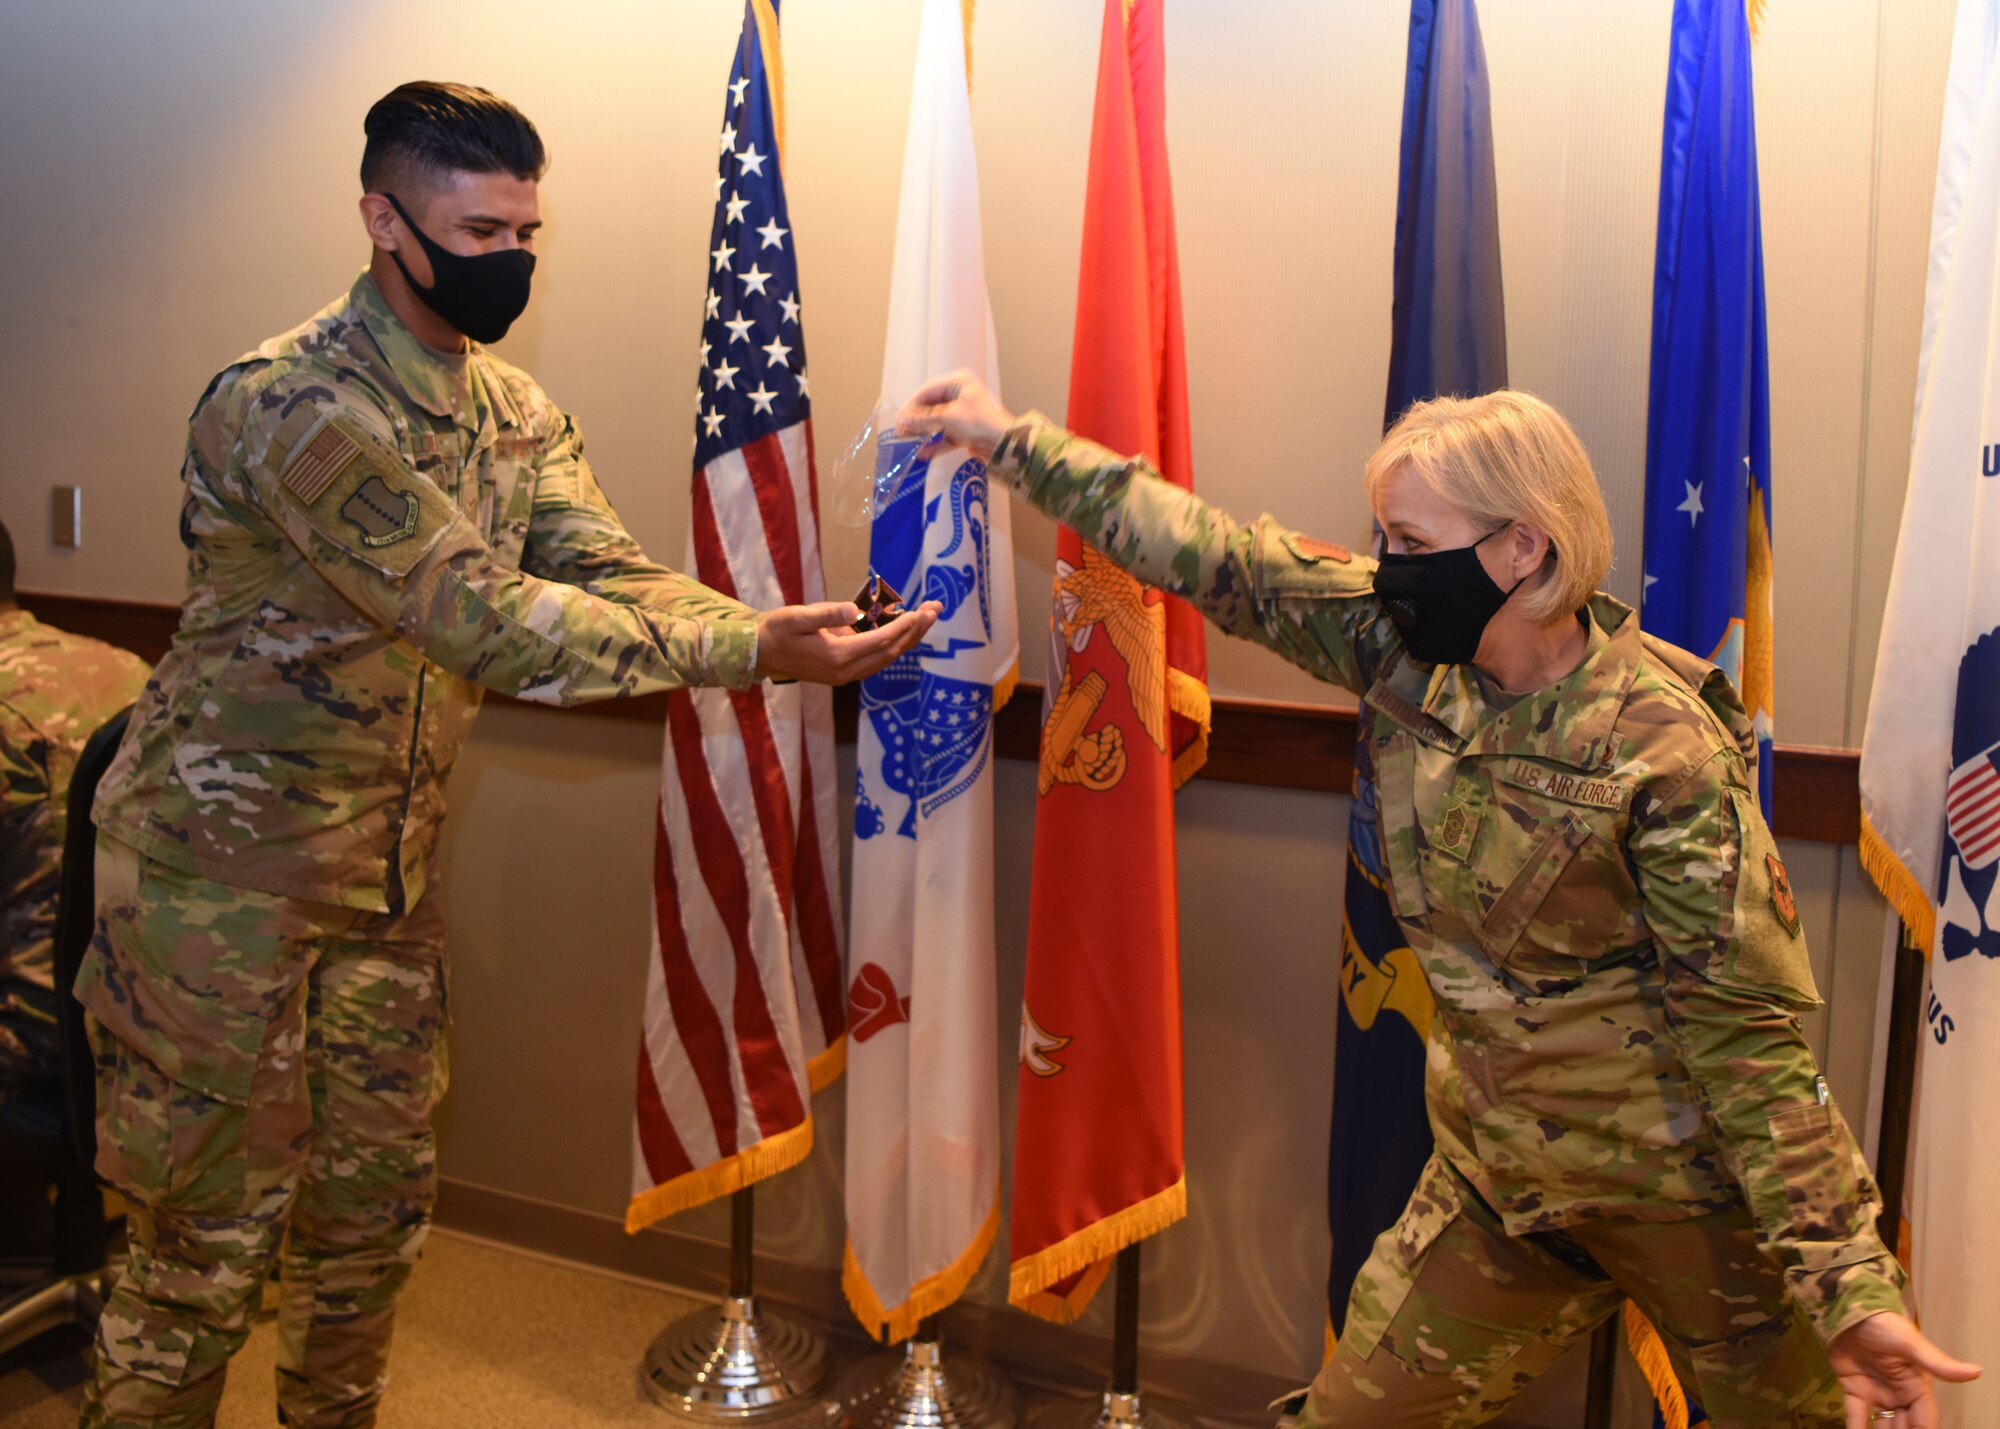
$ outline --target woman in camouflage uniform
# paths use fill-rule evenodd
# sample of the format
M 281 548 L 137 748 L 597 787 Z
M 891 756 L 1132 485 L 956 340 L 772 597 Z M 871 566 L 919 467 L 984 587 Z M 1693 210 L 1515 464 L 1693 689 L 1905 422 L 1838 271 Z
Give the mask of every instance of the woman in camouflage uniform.
M 1630 1296 L 1660 1330 L 1677 1372 L 1719 1429 L 1750 1425 L 1933 1424 L 1930 1376 L 1965 1380 L 1979 1371 L 1938 1351 L 1904 1315 L 1901 1271 L 1877 1233 L 1878 1193 L 1802 1037 L 1799 1015 L 1818 1004 L 1789 883 L 1754 792 L 1755 737 L 1734 688 L 1708 663 L 1640 632 L 1634 611 L 1596 590 L 1611 562 L 1611 531 L 1595 476 L 1577 436 L 1550 406 L 1521 392 L 1419 403 L 1394 426 L 1367 464 L 1367 490 L 1383 536 L 1379 562 L 1262 520 L 1243 526 L 1152 472 L 1032 416 L 1018 422 L 968 373 L 932 381 L 905 406 L 902 425 L 990 455 L 990 474 L 1145 580 L 1192 602 L 1217 624 L 1362 697 L 1361 724 L 1374 758 L 1391 904 L 1435 996 L 1426 1094 L 1437 1148 L 1398 1223 L 1380 1238 L 1355 1284 L 1338 1350 L 1312 1387 L 1301 1422 L 1383 1428 L 1480 1424 Z

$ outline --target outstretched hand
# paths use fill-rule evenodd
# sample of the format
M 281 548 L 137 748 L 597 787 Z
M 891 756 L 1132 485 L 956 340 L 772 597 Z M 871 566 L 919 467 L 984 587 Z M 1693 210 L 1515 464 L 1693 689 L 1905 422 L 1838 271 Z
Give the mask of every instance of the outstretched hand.
M 1959 1383 L 1979 1377 L 1982 1367 L 1950 1357 L 1924 1336 L 1906 1316 L 1886 1311 L 1860 1321 L 1836 1337 L 1830 1347 L 1830 1359 L 1844 1391 L 1846 1429 L 1873 1429 L 1877 1423 L 1888 1429 L 1935 1429 L 1938 1421 L 1931 1377 Z M 1870 1421 L 1877 1409 L 1896 1411 L 1888 1420 Z
M 809 605 L 783 607 L 759 614 L 756 676 L 763 680 L 800 680 L 837 685 L 861 679 L 893 663 L 922 639 L 941 613 L 941 604 L 929 601 L 868 632 L 852 630 L 862 611 L 850 602 L 827 602 Z
M 963 368 L 945 376 L 931 379 L 905 402 L 898 415 L 897 430 L 904 435 L 941 435 L 948 444 L 963 447 L 982 460 L 990 459 L 996 444 L 1016 420 L 972 371 Z

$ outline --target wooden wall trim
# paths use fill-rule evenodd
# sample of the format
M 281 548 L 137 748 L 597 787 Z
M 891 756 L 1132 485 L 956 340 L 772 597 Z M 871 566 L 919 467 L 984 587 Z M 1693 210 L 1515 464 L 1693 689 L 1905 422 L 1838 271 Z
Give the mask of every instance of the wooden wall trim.
M 619 1219 L 446 1177 L 441 1179 L 434 1221 L 444 1231 L 686 1292 L 719 1298 L 728 1287 L 729 1247 L 663 1226 L 627 1236 Z M 961 1300 L 942 1312 L 940 1328 L 947 1345 L 990 1360 L 1027 1389 L 1090 1396 L 1101 1394 L 1111 1363 L 1110 1339 L 1075 1327 L 1058 1327 L 1019 1312 Z M 1179 1353 L 1145 1355 L 1146 1396 L 1185 1418 L 1208 1424 L 1261 1422 L 1263 1405 L 1298 1387 L 1296 1382 Z M 840 1290 L 838 1271 L 761 1255 L 755 1265 L 757 1297 L 825 1334 L 838 1361 L 848 1361 L 874 1349 L 855 1321 Z
M 1209 761 L 1198 777 L 1240 784 L 1344 794 L 1351 788 L 1355 711 L 1343 707 L 1219 698 L 1214 703 Z M 1780 836 L 1849 845 L 1859 841 L 1858 750 L 1781 744 L 1774 772 L 1775 830 Z M 156 662 L 166 652 L 179 620 L 176 604 L 23 591 L 20 603 L 51 623 L 122 646 Z M 1032 760 L 1038 757 L 1041 686 L 1024 683 L 996 721 L 995 744 L 999 757 Z M 581 705 L 573 713 L 665 725 L 663 695 Z M 857 705 L 852 688 L 836 692 L 837 733 L 843 741 L 853 739 Z

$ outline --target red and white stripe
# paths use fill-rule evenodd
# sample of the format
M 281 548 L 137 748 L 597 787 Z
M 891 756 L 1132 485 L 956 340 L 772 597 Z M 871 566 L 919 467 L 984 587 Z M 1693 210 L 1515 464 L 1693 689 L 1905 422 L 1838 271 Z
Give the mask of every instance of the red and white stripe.
M 795 1164 L 810 1148 L 810 1093 L 837 1073 L 845 1017 L 831 690 L 820 684 L 763 685 L 744 691 L 697 689 L 671 695 L 656 848 L 654 938 L 638 1070 L 632 1229 Z M 809 421 L 724 452 L 694 476 L 689 569 L 703 584 L 760 609 L 825 599 L 817 526 L 817 486 Z
M 1982 868 L 2000 856 L 2000 769 L 1996 769 L 1995 760 L 2000 744 L 1955 769 L 1948 782 L 1946 794 L 1947 824 L 1962 861 L 1969 868 Z

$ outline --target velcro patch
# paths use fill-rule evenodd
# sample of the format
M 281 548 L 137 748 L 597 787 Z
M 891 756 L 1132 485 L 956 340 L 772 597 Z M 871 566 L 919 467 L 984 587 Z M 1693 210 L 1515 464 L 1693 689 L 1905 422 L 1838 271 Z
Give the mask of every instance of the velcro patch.
M 1435 848 L 1462 860 L 1469 854 L 1478 828 L 1479 816 L 1462 802 L 1455 801 L 1447 806 L 1432 833 L 1430 841 Z
M 329 424 L 293 456 L 281 475 L 281 482 L 309 506 L 317 502 L 334 480 L 360 453 L 360 445 L 336 426 Z
M 1339 544 L 1301 535 L 1294 535 L 1288 538 L 1287 543 L 1296 555 L 1307 560 L 1331 559 L 1343 563 L 1351 561 L 1353 557 L 1350 549 Z
M 1634 786 L 1617 780 L 1592 779 L 1522 760 L 1513 760 L 1501 775 L 1503 782 L 1568 803 L 1606 810 L 1623 810 L 1629 806 Z
M 1765 858 L 1770 884 L 1770 900 L 1773 911 L 1791 936 L 1797 938 L 1801 931 L 1801 923 L 1794 894 L 1786 871 L 1776 852 L 1767 852 Z

